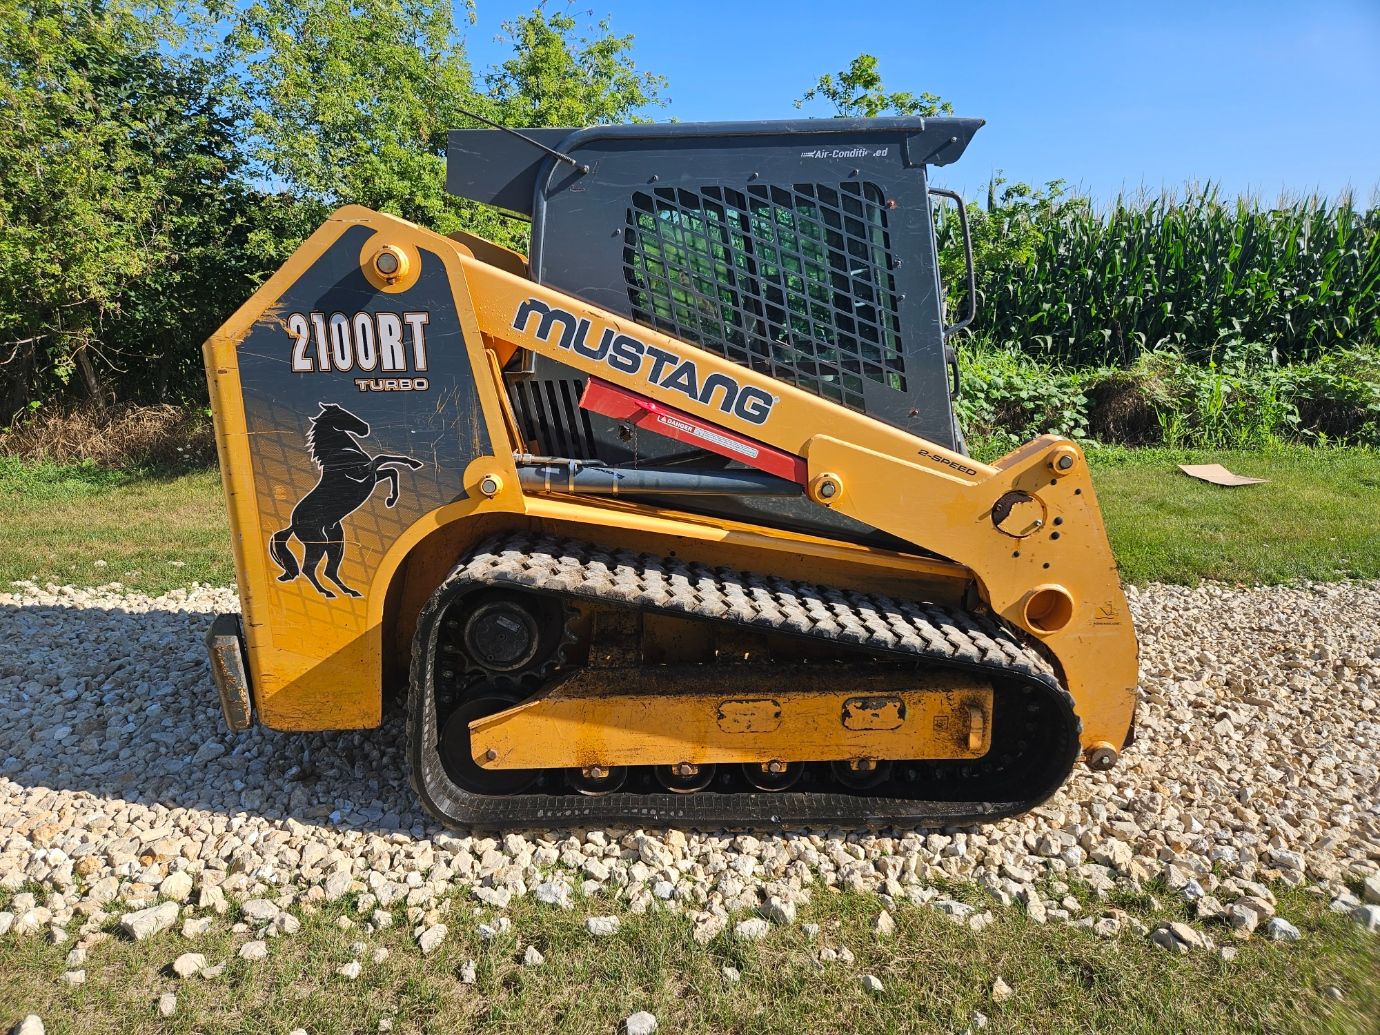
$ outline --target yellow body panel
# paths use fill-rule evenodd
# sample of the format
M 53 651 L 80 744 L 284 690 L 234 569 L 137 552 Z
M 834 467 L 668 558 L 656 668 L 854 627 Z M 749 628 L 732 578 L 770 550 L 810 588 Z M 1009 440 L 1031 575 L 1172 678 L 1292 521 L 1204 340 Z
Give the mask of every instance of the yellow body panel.
M 961 674 L 908 673 L 849 678 L 826 672 L 807 679 L 808 673 L 793 672 L 774 687 L 759 687 L 760 676 L 744 677 L 745 686 L 735 686 L 734 673 L 717 666 L 712 678 L 697 681 L 679 672 L 652 669 L 640 674 L 638 685 L 609 691 L 597 685 L 607 674 L 595 669 L 575 677 L 538 699 L 471 722 L 471 749 L 476 765 L 498 769 L 635 765 L 650 757 L 666 760 L 664 764 L 714 764 L 770 760 L 839 761 L 903 758 L 978 759 L 991 747 L 991 685 Z
M 953 603 L 971 589 L 989 608 L 1042 644 L 1059 667 L 1083 723 L 1083 746 L 1123 745 L 1133 717 L 1137 676 L 1136 641 L 1085 460 L 1076 444 L 1050 436 L 1035 440 L 994 464 L 985 465 L 526 279 L 519 262 L 501 255 L 502 267 L 477 260 L 465 244 L 364 208 L 340 209 L 207 343 L 204 349 L 236 556 L 254 701 L 261 722 L 278 729 L 356 728 L 380 722 L 382 681 L 407 642 L 418 609 L 463 550 L 500 529 L 533 528 L 583 535 L 598 542 L 654 551 L 673 541 L 681 555 L 773 574 Z M 392 286 L 368 277 L 375 290 L 404 299 L 417 278 L 443 272 L 460 332 L 439 339 L 445 356 L 464 352 L 474 385 L 472 445 L 487 444 L 454 476 L 464 491 L 425 512 L 384 512 L 374 497 L 359 510 L 342 574 L 362 595 L 323 600 L 300 581 L 280 583 L 269 561 L 269 540 L 316 474 L 305 460 L 276 460 L 271 479 L 265 450 L 276 435 L 300 439 L 300 428 L 278 430 L 269 419 L 247 426 L 240 348 L 249 336 L 291 347 L 282 297 L 341 240 L 356 248 L 361 265 L 384 244 L 408 255 L 410 283 Z M 493 369 L 519 349 L 529 349 L 807 460 L 812 490 L 827 481 L 835 491 L 828 506 L 946 559 L 937 560 L 619 502 L 525 495 L 518 487 L 506 402 Z M 694 361 L 705 376 L 720 372 L 771 396 L 769 419 L 757 423 L 657 385 L 644 369 L 625 375 L 539 334 L 540 319 L 519 319 L 524 305 L 556 309 L 589 323 L 589 339 L 618 332 Z M 1019 492 L 1020 512 L 1042 514 L 1039 525 L 1017 529 L 1001 519 L 1000 500 Z M 365 519 L 393 521 L 372 537 L 362 530 Z M 439 404 L 428 396 L 417 400 L 418 410 Z

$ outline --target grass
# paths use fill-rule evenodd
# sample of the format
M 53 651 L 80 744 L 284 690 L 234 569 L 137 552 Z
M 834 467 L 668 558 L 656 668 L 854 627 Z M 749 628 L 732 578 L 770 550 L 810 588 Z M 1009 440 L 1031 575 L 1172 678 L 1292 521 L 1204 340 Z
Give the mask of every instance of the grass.
M 1380 512 L 1380 452 L 1364 449 L 1283 447 L 1263 452 L 1105 448 L 1092 452 L 1095 482 L 1123 579 L 1136 584 L 1151 582 L 1193 583 L 1205 579 L 1244 584 L 1277 584 L 1305 579 L 1380 578 L 1380 524 L 1370 516 Z M 1227 489 L 1189 478 L 1176 469 L 1180 464 L 1220 463 L 1239 474 L 1267 479 L 1268 484 Z
M 581 901 L 568 913 L 524 899 L 513 902 L 511 931 L 490 944 L 480 941 L 472 899 L 458 900 L 446 918 L 451 933 L 435 955 L 422 959 L 399 908 L 396 925 L 369 935 L 335 926 L 343 902 L 306 917 L 300 934 L 271 940 L 268 960 L 248 963 L 235 954 L 248 935 L 232 935 L 228 916 L 192 943 L 171 932 L 138 944 L 116 937 L 90 950 L 85 984 L 69 988 L 61 979 L 67 949 L 40 938 L 0 938 L 0 968 L 6 976 L 1 1024 L 12 1023 L 23 1010 L 40 1013 L 49 1031 L 196 1032 L 373 1032 L 388 1018 L 397 1033 L 441 1031 L 613 1033 L 620 1019 L 641 1008 L 656 1015 L 662 1032 L 786 1033 L 964 1031 L 983 1012 L 990 1032 L 1375 1032 L 1380 1009 L 1380 942 L 1302 891 L 1281 893 L 1280 908 L 1304 933 L 1299 944 L 1247 941 L 1231 963 L 1207 951 L 1176 957 L 1129 931 L 1112 941 L 1059 925 L 1037 926 L 1018 909 L 996 909 L 997 921 L 979 933 L 958 925 L 933 909 L 902 904 L 895 909 L 896 935 L 881 942 L 870 931 L 880 906 L 875 897 L 819 890 L 799 919 L 821 924 L 820 939 L 812 943 L 799 926 L 773 929 L 762 943 L 741 942 L 724 933 L 705 945 L 695 943 L 686 917 L 664 914 L 624 915 L 617 935 L 596 941 L 583 930 L 584 916 L 617 911 L 613 902 Z M 212 965 L 229 960 L 221 978 L 179 980 L 169 974 L 171 961 L 186 951 L 202 952 Z M 1151 924 L 1185 914 L 1171 897 L 1142 895 L 1118 903 Z M 357 940 L 367 943 L 361 978 L 351 983 L 335 975 Z M 817 964 L 814 954 L 819 944 L 850 947 L 856 962 Z M 178 994 L 176 1016 L 158 1019 L 154 1003 L 167 990 Z M 547 962 L 533 969 L 520 964 L 528 941 L 543 951 Z M 998 975 L 1016 990 L 1011 1000 L 995 1004 L 990 991 Z M 478 962 L 476 985 L 463 985 L 457 971 L 470 958 Z M 876 996 L 860 987 L 865 972 L 882 979 L 884 990 Z M 375 965 L 369 955 L 379 945 L 391 950 L 388 959 Z M 739 984 L 724 980 L 725 964 L 741 971 Z M 1219 944 L 1233 943 L 1222 927 L 1214 929 Z
M 92 465 L 35 465 L 0 457 L 0 587 L 18 579 L 90 586 L 118 581 L 131 589 L 156 593 L 198 582 L 232 586 L 234 570 L 219 474 L 213 469 L 177 475 L 140 474 L 111 471 Z
M 1098 492 L 1124 579 L 1135 584 L 1157 581 L 1193 584 L 1202 579 L 1249 584 L 1272 584 L 1302 579 L 1377 578 L 1380 570 L 1380 452 L 1362 449 L 1284 447 L 1261 453 L 1105 448 L 1092 453 Z M 198 581 L 230 586 L 234 575 L 219 479 L 214 470 L 167 476 L 114 473 L 91 465 L 34 465 L 0 458 L 0 523 L 7 532 L 0 542 L 0 586 L 17 579 L 85 585 L 119 582 L 132 589 L 156 593 Z M 1230 489 L 1200 483 L 1177 472 L 1177 463 L 1221 462 L 1236 472 L 1269 479 L 1267 485 Z

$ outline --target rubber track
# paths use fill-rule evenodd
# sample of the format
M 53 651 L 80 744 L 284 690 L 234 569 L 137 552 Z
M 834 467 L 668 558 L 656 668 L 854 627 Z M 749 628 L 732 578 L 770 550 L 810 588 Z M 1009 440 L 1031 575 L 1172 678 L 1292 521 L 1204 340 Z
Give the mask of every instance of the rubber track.
M 452 826 L 507 827 L 556 822 L 618 821 L 775 826 L 792 823 L 947 823 L 994 819 L 1032 809 L 1059 788 L 1078 756 L 1080 726 L 1070 697 L 1045 659 L 990 616 L 882 595 L 861 593 L 602 547 L 581 541 L 517 533 L 491 538 L 463 560 L 431 597 L 420 615 L 414 647 L 409 699 L 408 754 L 418 792 L 429 811 Z M 465 594 L 486 587 L 511 587 L 605 604 L 670 613 L 790 635 L 826 639 L 865 654 L 882 654 L 984 673 L 1004 693 L 1051 722 L 1034 750 L 1036 770 L 1020 781 L 1020 799 L 948 801 L 863 793 L 757 792 L 677 794 L 620 792 L 600 797 L 535 793 L 502 797 L 471 794 L 450 782 L 439 757 L 433 676 L 439 623 L 447 608 Z M 994 719 L 994 737 L 1001 732 L 1001 712 Z

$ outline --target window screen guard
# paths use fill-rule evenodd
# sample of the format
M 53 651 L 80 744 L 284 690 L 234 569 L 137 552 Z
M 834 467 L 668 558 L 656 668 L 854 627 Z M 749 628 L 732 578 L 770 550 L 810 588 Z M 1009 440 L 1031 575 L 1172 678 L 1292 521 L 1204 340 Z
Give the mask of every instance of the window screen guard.
M 906 392 L 906 373 L 888 218 L 888 203 L 879 187 L 861 180 L 835 184 L 750 185 L 743 189 L 707 185 L 694 190 L 670 187 L 634 192 L 626 212 L 622 266 L 634 318 L 764 373 L 865 413 L 864 382 Z

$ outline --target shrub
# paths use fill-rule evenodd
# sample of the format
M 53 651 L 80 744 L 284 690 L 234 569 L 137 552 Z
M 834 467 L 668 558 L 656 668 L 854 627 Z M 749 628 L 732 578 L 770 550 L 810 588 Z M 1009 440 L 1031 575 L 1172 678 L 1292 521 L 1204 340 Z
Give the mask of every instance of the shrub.
M 209 411 L 165 405 L 104 408 L 88 405 L 64 411 L 41 410 L 28 415 L 0 433 L 0 455 L 32 462 L 67 463 L 88 463 L 96 467 L 127 470 L 146 469 L 169 472 L 205 467 L 215 462 L 216 452 Z

